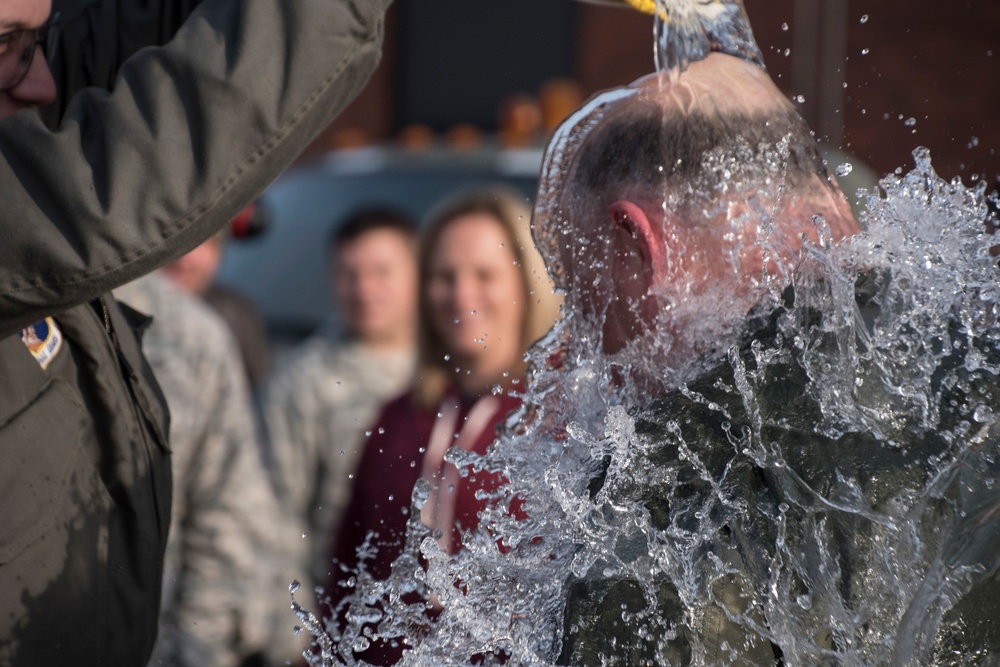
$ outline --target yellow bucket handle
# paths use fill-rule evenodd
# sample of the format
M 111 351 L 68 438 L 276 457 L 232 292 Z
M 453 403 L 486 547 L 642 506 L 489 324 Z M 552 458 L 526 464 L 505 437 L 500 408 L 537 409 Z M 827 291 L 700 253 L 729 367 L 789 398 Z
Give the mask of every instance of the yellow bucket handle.
M 632 7 L 642 12 L 652 15 L 655 13 L 655 0 L 624 0 Z

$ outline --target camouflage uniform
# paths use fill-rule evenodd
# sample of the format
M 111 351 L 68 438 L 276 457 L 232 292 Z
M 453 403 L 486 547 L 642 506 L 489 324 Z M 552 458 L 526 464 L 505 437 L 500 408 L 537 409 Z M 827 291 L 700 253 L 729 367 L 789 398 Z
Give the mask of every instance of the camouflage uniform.
M 172 417 L 170 438 L 174 483 L 173 518 L 166 550 L 160 632 L 150 664 L 226 667 L 239 664 L 244 657 L 264 647 L 274 597 L 273 562 L 267 557 L 268 529 L 277 523 L 277 501 L 263 468 L 258 431 L 235 341 L 222 321 L 200 301 L 184 293 L 158 274 L 152 274 L 115 291 L 118 298 L 155 318 L 143 340 L 143 348 L 168 401 Z
M 633 481 L 605 486 L 610 457 L 591 485 L 591 495 L 606 494 L 618 506 L 643 506 L 655 533 L 679 542 L 694 534 L 690 571 L 712 582 L 713 603 L 688 619 L 674 582 L 660 575 L 649 589 L 630 576 L 608 575 L 607 563 L 597 562 L 586 575 L 569 579 L 561 665 L 695 664 L 692 647 L 697 639 L 706 653 L 697 664 L 756 666 L 784 665 L 781 648 L 732 619 L 742 613 L 760 627 L 768 627 L 760 597 L 785 585 L 776 573 L 788 558 L 774 546 L 809 555 L 780 575 L 793 581 L 796 593 L 817 590 L 815 600 L 793 611 L 813 636 L 797 637 L 810 665 L 838 665 L 852 650 L 829 623 L 837 618 L 820 594 L 873 617 L 872 624 L 887 622 L 871 610 L 879 595 L 879 563 L 887 544 L 878 524 L 853 511 L 833 509 L 844 498 L 840 479 L 855 480 L 859 496 L 876 512 L 886 511 L 910 490 L 926 489 L 932 477 L 938 477 L 935 492 L 913 526 L 921 540 L 942 539 L 942 554 L 906 553 L 905 570 L 930 571 L 929 557 L 954 574 L 971 565 L 970 590 L 944 616 L 933 651 L 963 656 L 962 665 L 994 664 L 1000 650 L 997 622 L 1000 605 L 1000 512 L 994 486 L 1000 422 L 992 421 L 946 476 L 929 463 L 944 452 L 978 404 L 1000 413 L 999 385 L 988 367 L 1000 363 L 1000 350 L 991 331 L 974 337 L 954 323 L 943 349 L 954 350 L 937 364 L 934 376 L 944 409 L 936 427 L 928 430 L 873 374 L 853 392 L 859 404 L 878 417 L 879 433 L 854 429 L 835 437 L 818 432 L 824 417 L 795 342 L 778 334 L 783 307 L 764 317 L 758 312 L 740 356 L 751 401 L 739 392 L 732 362 L 722 363 L 699 379 L 637 411 L 635 446 L 645 453 Z M 887 275 L 868 273 L 859 278 L 855 291 L 857 312 L 871 327 L 886 300 Z M 783 465 L 764 468 L 742 451 L 750 446 L 750 435 L 783 456 Z M 615 555 L 629 563 L 647 551 L 638 530 L 615 544 Z M 984 367 L 966 363 L 966 354 L 974 349 L 989 362 Z M 857 378 L 871 371 L 871 361 L 861 356 Z M 806 310 L 806 321 L 819 324 L 820 314 Z M 818 556 L 826 548 L 835 556 L 831 563 Z M 945 382 L 946 371 L 955 371 L 958 382 Z M 825 580 L 837 584 L 826 592 L 820 588 Z M 817 533 L 830 539 L 816 548 Z M 796 300 L 791 288 L 785 294 L 787 304 Z M 678 465 L 694 457 L 698 466 Z M 726 568 L 720 577 L 715 562 Z
M 334 340 L 328 335 L 319 335 L 306 342 L 276 374 L 268 385 L 264 400 L 265 418 L 269 432 L 278 488 L 287 511 L 294 517 L 295 535 L 283 545 L 299 565 L 297 576 L 305 582 L 323 582 L 328 574 L 331 542 L 351 496 L 352 479 L 365 443 L 365 431 L 372 426 L 382 405 L 403 392 L 412 378 L 414 359 L 410 351 L 386 353 L 375 352 L 360 342 Z

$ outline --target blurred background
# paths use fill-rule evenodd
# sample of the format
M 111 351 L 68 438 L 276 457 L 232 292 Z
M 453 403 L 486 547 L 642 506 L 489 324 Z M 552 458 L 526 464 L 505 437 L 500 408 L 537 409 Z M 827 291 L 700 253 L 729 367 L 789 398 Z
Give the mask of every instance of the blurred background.
M 941 176 L 983 177 L 992 181 L 1000 172 L 1000 3 L 982 0 L 744 0 L 771 76 L 791 97 L 804 99 L 799 105 L 809 124 L 826 141 L 847 149 L 881 173 L 911 166 L 910 150 L 918 144 L 929 148 Z M 516 93 L 537 96 L 543 83 L 560 76 L 577 81 L 585 95 L 629 82 L 653 70 L 652 18 L 627 9 L 559 0 L 505 0 L 491 4 L 480 0 L 396 0 L 390 14 L 383 62 L 365 91 L 308 152 L 311 156 L 350 141 L 353 130 L 373 141 L 391 139 L 413 123 L 425 124 L 439 134 L 467 122 L 488 133 L 498 131 L 502 103 Z
M 269 221 L 254 238 L 227 246 L 217 281 L 241 292 L 262 312 L 272 341 L 293 343 L 335 316 L 326 281 L 326 238 L 339 221 L 362 206 L 390 204 L 420 218 L 441 197 L 461 186 L 503 181 L 532 198 L 544 144 L 553 127 L 585 98 L 598 91 L 628 83 L 653 70 L 652 18 L 630 9 L 564 0 L 397 0 L 388 15 L 383 60 L 365 90 L 260 199 Z M 855 186 L 873 184 L 876 176 L 913 167 L 911 152 L 917 146 L 929 147 L 937 173 L 949 180 L 959 175 L 967 185 L 982 179 L 995 188 L 1000 170 L 1000 3 L 984 0 L 744 0 L 771 77 L 796 104 L 825 147 L 846 152 L 828 157 L 832 168 L 853 159 Z M 850 200 L 852 184 L 843 183 Z

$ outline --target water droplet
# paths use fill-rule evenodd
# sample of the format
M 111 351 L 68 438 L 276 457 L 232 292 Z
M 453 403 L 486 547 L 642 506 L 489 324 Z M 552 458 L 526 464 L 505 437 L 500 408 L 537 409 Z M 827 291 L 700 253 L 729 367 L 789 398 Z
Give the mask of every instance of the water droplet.
M 301 585 L 298 579 L 294 579 L 289 585 L 289 592 L 292 594 L 296 593 L 299 589 Z
M 978 137 L 974 136 L 972 136 L 969 142 L 967 147 L 971 149 L 976 147 L 979 145 L 979 141 Z
M 308 539 L 308 533 L 305 533 L 305 532 L 301 534 L 301 539 Z
M 917 122 L 915 118 L 911 117 L 907 119 L 904 123 L 907 127 L 911 127 L 915 126 Z
M 293 634 L 297 636 L 301 635 L 302 631 L 302 630 L 301 626 L 295 625 L 293 628 Z
M 787 22 L 783 22 L 781 26 L 781 30 L 784 32 L 786 32 L 789 30 L 789 26 Z
M 861 24 L 865 24 L 867 23 L 869 19 L 869 15 L 865 14 L 860 18 L 860 22 Z
M 791 50 L 790 48 L 786 48 L 783 53 L 784 56 L 786 57 L 790 56 L 791 52 Z
M 867 55 L 870 53 L 870 49 L 869 48 L 865 48 L 861 50 L 861 55 Z
M 800 94 L 801 95 L 798 95 L 794 98 L 796 102 L 801 103 L 799 104 L 805 103 L 805 96 Z
M 842 164 L 837 167 L 835 172 L 838 177 L 845 177 L 853 171 L 853 167 L 852 163 L 847 162 Z

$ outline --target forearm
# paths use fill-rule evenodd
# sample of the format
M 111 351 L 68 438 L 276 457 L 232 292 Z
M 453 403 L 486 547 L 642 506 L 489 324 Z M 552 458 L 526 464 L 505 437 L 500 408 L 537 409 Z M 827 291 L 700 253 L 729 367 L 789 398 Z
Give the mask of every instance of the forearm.
M 4 202 L 0 223 L 5 242 L 0 245 L 0 335 L 9 333 L 42 316 L 88 300 L 176 258 L 207 238 L 262 190 L 361 89 L 379 57 L 385 0 L 206 0 L 166 47 L 142 50 L 122 66 L 112 93 L 89 88 L 72 99 L 58 132 L 48 131 L 36 114 L 24 111 L 0 122 L 0 188 Z

